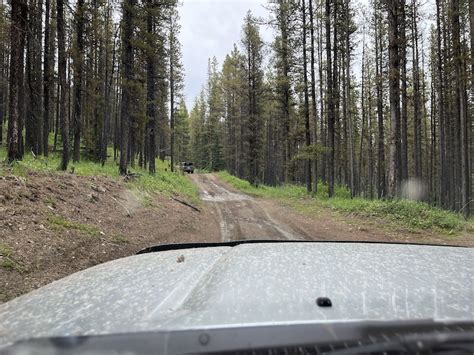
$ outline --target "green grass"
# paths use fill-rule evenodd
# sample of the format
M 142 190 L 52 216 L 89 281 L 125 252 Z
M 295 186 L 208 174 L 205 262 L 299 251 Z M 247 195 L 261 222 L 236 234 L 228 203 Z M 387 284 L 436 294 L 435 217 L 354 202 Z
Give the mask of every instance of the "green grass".
M 0 254 L 1 258 L 0 263 L 0 267 L 8 271 L 12 271 L 14 270 L 23 273 L 27 271 L 26 267 L 21 263 L 15 260 L 13 256 L 13 252 L 11 248 L 10 248 L 6 245 L 2 243 L 0 243 Z
M 134 172 L 140 173 L 142 175 L 137 179 L 129 183 L 139 190 L 154 193 L 159 193 L 171 196 L 176 195 L 185 196 L 195 203 L 199 202 L 198 188 L 190 181 L 188 177 L 178 172 L 174 173 L 170 172 L 165 161 L 164 162 L 157 160 L 157 175 L 152 176 L 142 170 L 135 170 Z
M 90 236 L 96 236 L 100 235 L 100 230 L 93 226 L 69 220 L 57 215 L 50 215 L 47 219 L 50 228 L 58 231 L 65 230 L 76 230 Z
M 271 187 L 262 185 L 255 187 L 248 182 L 237 178 L 226 172 L 219 172 L 219 176 L 225 181 L 241 191 L 256 197 L 273 198 L 289 204 L 297 210 L 307 214 L 315 213 L 323 207 L 344 214 L 348 214 L 364 218 L 381 219 L 385 221 L 387 226 L 397 229 L 401 227 L 414 231 L 424 230 L 451 235 L 459 234 L 462 230 L 474 231 L 474 218 L 467 221 L 458 214 L 431 206 L 426 203 L 407 200 L 371 200 L 360 198 L 351 199 L 349 190 L 339 186 L 335 188 L 335 198 L 327 198 L 327 186 L 319 182 L 317 196 L 309 197 L 304 186 L 290 185 L 285 185 L 277 187 Z
M 119 244 L 129 244 L 130 242 L 130 241 L 126 236 L 119 234 L 114 236 L 113 235 L 112 241 Z
M 129 168 L 130 171 L 138 175 L 138 177 L 126 183 L 132 188 L 147 192 L 164 194 L 169 196 L 178 195 L 185 197 L 195 203 L 199 202 L 197 187 L 185 176 L 178 172 L 171 172 L 166 161 L 164 162 L 156 159 L 156 169 L 157 173 L 153 176 L 149 175 L 147 171 L 140 168 Z M 31 154 L 26 154 L 22 161 L 14 162 L 10 168 L 4 164 L 0 168 L 0 175 L 11 174 L 27 178 L 30 171 L 54 172 L 57 173 L 61 158 L 59 153 L 51 153 L 49 157 L 47 158 L 41 156 L 35 157 Z M 77 163 L 70 162 L 68 171 L 80 176 L 103 176 L 119 180 L 118 165 L 110 159 L 103 166 L 99 163 L 89 160 L 83 159 Z M 6 151 L 3 146 L 0 150 L 0 162 L 6 161 Z

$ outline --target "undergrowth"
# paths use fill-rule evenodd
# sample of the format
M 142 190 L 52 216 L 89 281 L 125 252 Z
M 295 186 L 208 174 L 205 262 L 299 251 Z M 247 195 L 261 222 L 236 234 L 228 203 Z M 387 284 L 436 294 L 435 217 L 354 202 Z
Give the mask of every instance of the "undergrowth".
M 134 174 L 134 178 L 126 183 L 131 187 L 143 191 L 154 193 L 159 193 L 171 196 L 178 195 L 185 197 L 197 204 L 199 200 L 197 187 L 185 176 L 179 172 L 171 172 L 168 163 L 157 159 L 156 162 L 156 173 L 153 177 L 146 170 L 139 168 L 129 168 L 130 172 Z M 0 175 L 12 174 L 17 176 L 28 177 L 28 171 L 38 171 L 59 173 L 59 167 L 61 159 L 60 154 L 52 152 L 47 158 L 42 156 L 34 156 L 31 154 L 26 154 L 22 160 L 14 162 L 10 167 L 4 163 L 0 168 Z M 68 172 L 81 176 L 102 176 L 112 178 L 117 180 L 120 179 L 117 163 L 110 159 L 102 166 L 100 163 L 83 158 L 80 162 L 71 162 L 68 167 Z M 3 146 L 0 150 L 0 162 L 5 162 L 6 158 L 6 151 Z
M 386 222 L 386 226 L 398 228 L 402 227 L 412 230 L 429 230 L 440 233 L 454 235 L 464 230 L 474 233 L 474 222 L 473 218 L 467 221 L 462 216 L 458 214 L 435 207 L 423 202 L 407 200 L 372 200 L 361 198 L 350 198 L 350 191 L 346 188 L 339 186 L 335 186 L 335 194 L 334 198 L 328 198 L 327 185 L 318 182 L 318 192 L 316 196 L 309 196 L 306 191 L 306 187 L 295 185 L 284 185 L 276 187 L 261 185 L 257 187 L 244 180 L 235 177 L 224 171 L 218 173 L 222 179 L 241 191 L 253 196 L 278 199 L 292 205 L 297 210 L 308 214 L 317 213 L 318 209 L 327 208 L 342 213 L 366 218 L 381 219 Z

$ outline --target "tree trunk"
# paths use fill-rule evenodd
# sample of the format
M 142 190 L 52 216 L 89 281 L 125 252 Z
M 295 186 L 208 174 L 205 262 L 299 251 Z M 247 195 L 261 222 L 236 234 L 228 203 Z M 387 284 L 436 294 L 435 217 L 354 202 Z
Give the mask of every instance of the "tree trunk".
M 310 26 L 311 58 L 310 71 L 311 69 L 311 99 L 314 122 L 313 125 L 313 144 L 317 145 L 318 141 L 317 139 L 318 131 L 318 113 L 316 97 L 316 86 L 315 63 L 315 46 L 314 27 L 314 23 L 313 0 L 309 0 Z M 318 188 L 318 161 L 319 157 L 315 156 L 313 159 L 313 179 L 314 181 L 313 192 L 316 196 Z
M 68 115 L 66 109 L 66 105 L 68 94 L 68 87 L 66 79 L 66 69 L 67 65 L 66 50 L 66 33 L 64 13 L 64 0 L 57 0 L 57 24 L 58 46 L 58 65 L 59 83 L 61 90 L 61 97 L 59 98 L 60 106 L 60 110 L 59 110 L 61 130 L 62 146 L 63 146 L 61 163 L 60 167 L 63 171 L 67 170 L 69 159 L 69 124 Z
M 129 148 L 131 107 L 130 106 L 131 102 L 133 73 L 133 48 L 132 44 L 133 28 L 133 13 L 136 0 L 125 0 L 123 3 L 122 39 L 122 46 L 123 50 L 122 61 L 123 72 L 122 91 L 121 116 L 121 134 L 120 157 L 119 173 L 122 175 L 126 175 L 129 161 Z
M 333 77 L 332 67 L 331 42 L 331 0 L 326 0 L 325 13 L 326 41 L 326 61 L 327 83 L 328 118 L 328 142 L 330 151 L 328 155 L 327 161 L 329 169 L 328 170 L 328 193 L 329 197 L 333 197 L 334 193 L 334 142 L 334 125 L 335 117 Z
M 173 25 L 173 20 L 171 17 L 170 24 L 170 30 L 169 43 L 170 47 L 169 60 L 169 76 L 170 98 L 170 157 L 171 171 L 174 171 L 174 159 L 175 131 L 175 78 L 174 57 L 175 53 L 174 42 L 173 38 L 174 34 L 171 32 L 174 30 Z
M 389 87 L 390 107 L 391 121 L 390 144 L 389 179 L 389 183 L 388 196 L 392 198 L 399 196 L 400 180 L 400 90 L 399 45 L 400 41 L 399 30 L 399 16 L 400 6 L 404 6 L 404 0 L 399 4 L 397 0 L 387 0 L 387 5 L 389 28 Z
M 43 144 L 43 154 L 47 157 L 49 153 L 49 149 L 50 111 L 51 107 L 50 100 L 50 96 L 52 92 L 52 72 L 50 46 L 50 16 L 51 12 L 50 7 L 50 0 L 45 0 L 45 24 L 44 47 L 44 65 L 43 88 L 43 130 L 42 134 L 43 136 L 42 140 Z
M 400 6 L 400 28 L 399 37 L 400 35 L 399 59 L 401 67 L 401 114 L 400 137 L 400 164 L 399 181 L 402 182 L 407 180 L 409 176 L 408 165 L 408 106 L 407 83 L 407 50 L 406 27 L 406 17 L 405 4 Z
M 366 66 L 365 51 L 366 50 L 365 43 L 365 32 L 364 35 L 362 45 L 363 46 L 362 53 L 361 83 L 361 126 L 360 147 L 360 151 L 358 169 L 358 179 L 359 188 L 360 192 L 364 191 L 365 184 L 364 183 L 362 174 L 365 170 L 366 152 L 364 152 L 364 140 L 366 133 L 366 123 L 365 94 L 366 96 L 365 87 L 365 70 Z
M 422 123 L 422 119 L 420 87 L 419 60 L 418 44 L 417 17 L 417 13 L 416 0 L 412 0 L 412 12 L 413 16 L 412 20 L 413 42 L 413 85 L 413 101 L 414 117 L 413 124 L 414 132 L 413 130 L 414 138 L 413 154 L 414 164 L 414 174 L 415 178 L 420 179 L 422 178 L 422 141 L 421 137 Z
M 385 136 L 384 127 L 383 104 L 383 97 L 382 74 L 383 69 L 382 56 L 382 39 L 381 28 L 382 24 L 380 10 L 377 8 L 376 13 L 375 25 L 376 31 L 375 35 L 376 67 L 376 81 L 378 129 L 378 149 L 377 172 L 377 188 L 378 198 L 384 198 L 386 194 L 386 188 L 385 184 L 386 178 L 385 171 Z M 376 6 L 379 6 L 378 2 Z
M 148 117 L 146 139 L 148 145 L 147 149 L 149 164 L 149 172 L 152 176 L 156 173 L 155 160 L 156 145 L 155 147 L 156 139 L 155 133 L 156 127 L 157 114 L 156 103 L 156 64 L 154 46 L 153 41 L 154 27 L 152 11 L 152 1 L 148 0 L 147 3 L 148 10 L 147 21 L 148 40 L 150 41 L 147 56 L 147 119 Z
M 460 159 L 460 191 L 461 197 L 460 202 L 461 210 L 465 218 L 468 218 L 470 214 L 470 190 L 469 181 L 470 177 L 468 153 L 469 152 L 468 137 L 468 128 L 467 105 L 466 95 L 465 74 L 461 49 L 460 30 L 460 5 L 459 0 L 452 0 L 451 5 L 451 16 L 453 33 L 452 38 L 454 52 L 454 56 L 456 81 L 456 104 L 455 102 L 457 118 L 455 118 L 456 122 L 456 138 L 460 137 L 460 143 L 457 139 L 456 152 L 460 152 L 458 159 Z
M 303 64 L 304 86 L 304 105 L 305 127 L 305 143 L 308 148 L 311 144 L 310 119 L 309 104 L 309 88 L 308 83 L 307 60 L 307 18 L 306 13 L 307 9 L 305 0 L 303 0 L 302 6 L 303 26 Z M 312 190 L 311 162 L 310 159 L 305 162 L 305 176 L 307 191 L 310 194 Z M 307 0 L 311 3 L 312 0 Z
M 115 64 L 116 54 L 116 35 L 111 39 L 113 40 L 112 51 L 112 59 L 110 67 L 109 64 L 109 52 L 108 48 L 110 47 L 106 44 L 106 57 L 105 64 L 106 62 L 105 77 L 105 103 L 104 122 L 101 143 L 101 162 L 103 166 L 107 159 L 107 150 L 109 138 L 112 107 L 111 99 L 112 95 L 112 90 L 114 75 Z M 111 4 L 109 2 L 107 5 L 107 17 L 106 26 L 108 26 L 108 21 L 110 21 L 110 17 L 112 14 Z M 112 34 L 107 32 L 110 36 Z
M 84 55 L 84 36 L 85 14 L 85 7 L 84 0 L 78 0 L 75 17 L 76 25 L 76 46 L 73 57 L 74 71 L 74 102 L 73 106 L 74 116 L 73 124 L 74 138 L 73 161 L 77 163 L 80 159 L 81 128 L 82 122 L 82 99 L 83 77 Z
M 445 105 L 444 81 L 443 72 L 442 47 L 441 30 L 442 32 L 441 23 L 441 9 L 440 0 L 436 0 L 436 11 L 437 33 L 437 58 L 438 90 L 438 108 L 440 132 L 440 179 L 441 177 L 440 186 L 440 199 L 443 207 L 448 207 L 448 175 L 446 163 L 446 128 Z
M 9 163 L 22 159 L 23 155 L 22 142 L 23 144 L 22 131 L 22 123 L 24 111 L 23 108 L 23 83 L 24 75 L 23 76 L 24 63 L 25 37 L 27 28 L 27 22 L 28 6 L 25 0 L 20 0 L 11 2 L 10 48 L 11 52 L 10 67 L 9 109 L 9 116 L 7 140 L 8 150 L 8 154 L 7 158 Z

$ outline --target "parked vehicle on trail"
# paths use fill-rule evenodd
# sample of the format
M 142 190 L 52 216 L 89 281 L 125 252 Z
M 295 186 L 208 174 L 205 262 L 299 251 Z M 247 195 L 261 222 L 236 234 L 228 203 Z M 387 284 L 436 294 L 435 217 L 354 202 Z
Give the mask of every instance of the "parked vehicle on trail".
M 193 174 L 194 172 L 194 164 L 191 162 L 183 162 L 181 167 L 183 172 L 190 174 Z

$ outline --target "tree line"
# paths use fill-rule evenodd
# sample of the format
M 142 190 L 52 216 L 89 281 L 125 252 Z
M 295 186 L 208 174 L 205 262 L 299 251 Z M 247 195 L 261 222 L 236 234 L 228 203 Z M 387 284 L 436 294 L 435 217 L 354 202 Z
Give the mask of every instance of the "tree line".
M 109 159 L 117 160 L 121 174 L 127 174 L 129 167 L 139 166 L 155 173 L 155 158 L 176 157 L 175 149 L 182 155 L 183 140 L 188 133 L 182 122 L 187 114 L 183 102 L 183 87 L 184 73 L 181 61 L 181 46 L 178 39 L 180 28 L 177 0 L 125 0 L 118 5 L 110 0 L 78 0 L 72 4 L 62 0 L 13 0 L 8 4 L 1 0 L 0 9 L 0 143 L 7 145 L 9 163 L 22 159 L 25 153 L 48 156 L 51 150 L 61 152 L 61 169 L 66 170 L 70 161 L 77 162 L 83 159 L 90 159 L 103 164 Z M 2 134 L 7 127 L 7 135 Z
M 418 0 L 373 0 L 367 8 L 350 0 L 268 0 L 269 18 L 256 18 L 249 11 L 241 30 L 241 40 L 226 57 L 221 68 L 215 59 L 209 61 L 208 80 L 190 112 L 190 138 L 193 159 L 198 166 L 212 170 L 227 169 L 233 174 L 256 184 L 275 185 L 289 183 L 305 184 L 309 193 L 317 193 L 318 181 L 327 184 L 329 197 L 334 196 L 335 185 L 346 186 L 353 196 L 382 199 L 407 197 L 416 198 L 469 216 L 472 205 L 473 142 L 474 4 L 465 0 L 438 0 L 432 4 L 423 4 Z M 269 27 L 274 35 L 271 43 L 263 43 L 261 29 Z
M 268 0 L 268 18 L 257 18 L 248 12 L 241 29 L 241 38 L 220 66 L 214 58 L 209 61 L 207 82 L 189 114 L 183 99 L 183 70 L 181 59 L 179 5 L 176 0 L 123 0 L 118 5 L 110 0 L 79 0 L 70 4 L 64 0 L 0 0 L 0 142 L 7 146 L 9 164 L 22 158 L 26 152 L 47 156 L 52 149 L 61 153 L 61 169 L 66 170 L 71 160 L 90 159 L 103 164 L 109 159 L 117 162 L 121 174 L 127 174 L 129 167 L 140 166 L 155 174 L 155 158 L 170 159 L 171 170 L 181 160 L 193 160 L 198 167 L 214 170 L 224 169 L 255 184 L 275 185 L 289 183 L 305 184 L 309 193 L 317 193 L 318 182 L 327 184 L 329 197 L 334 196 L 336 186 L 346 186 L 354 197 L 385 198 L 416 197 L 432 204 L 470 215 L 473 172 L 473 142 L 474 6 L 467 0 L 440 0 L 427 4 L 414 0 L 372 0 L 368 8 L 349 0 Z M 275 34 L 269 44 L 264 42 L 260 32 L 264 26 Z

